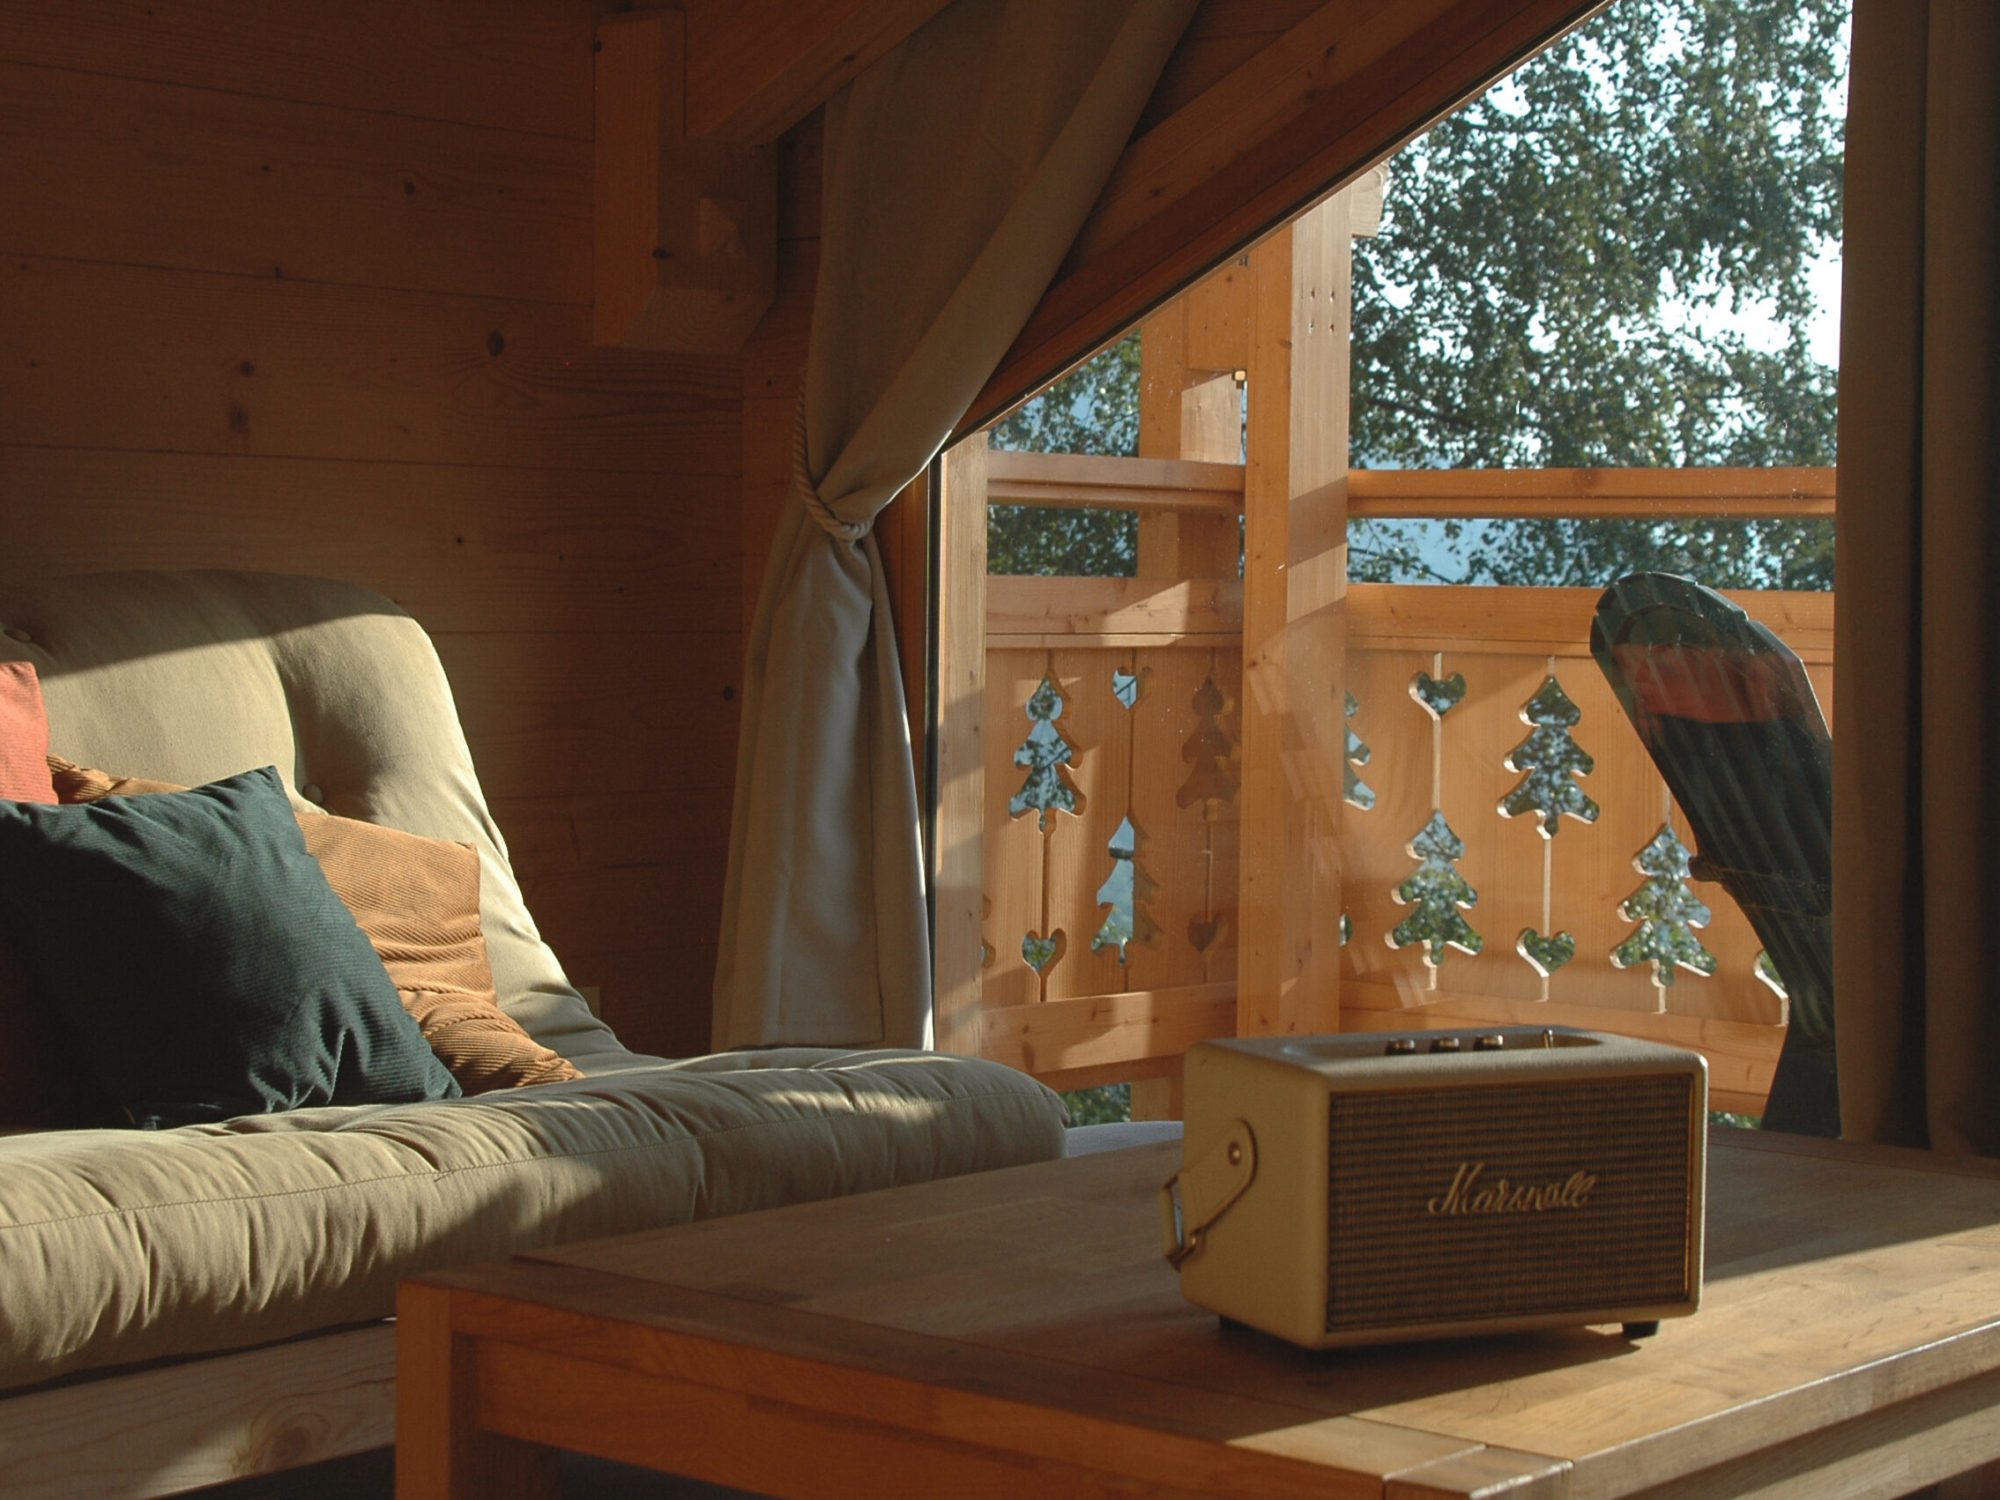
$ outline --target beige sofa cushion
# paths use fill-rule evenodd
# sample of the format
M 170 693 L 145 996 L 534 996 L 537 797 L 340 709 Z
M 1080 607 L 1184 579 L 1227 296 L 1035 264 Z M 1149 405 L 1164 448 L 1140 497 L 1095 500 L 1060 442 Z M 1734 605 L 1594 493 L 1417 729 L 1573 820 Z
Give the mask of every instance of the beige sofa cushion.
M 1063 1107 L 1042 1085 L 1001 1066 L 922 1053 L 779 1051 L 665 1063 L 632 1055 L 587 1011 L 529 917 L 476 779 L 441 667 L 422 629 L 382 597 L 349 585 L 263 574 L 102 574 L 0 586 L 0 656 L 32 659 L 44 680 L 54 753 L 85 764 L 192 786 L 270 763 L 328 811 L 474 847 L 481 861 L 480 917 L 500 1004 L 534 1036 L 592 1076 L 428 1105 L 305 1110 L 159 1132 L 69 1131 L 0 1136 L 0 1388 L 97 1368 L 237 1348 L 388 1314 L 399 1277 L 539 1246 L 1061 1156 Z
M 323 810 L 475 847 L 481 862 L 481 921 L 501 1006 L 537 1040 L 590 1071 L 631 1056 L 577 995 L 529 915 L 479 787 L 443 670 L 424 630 L 389 601 L 364 588 L 326 580 L 239 572 L 160 572 L 8 580 L 0 592 L 0 657 L 31 660 L 42 679 L 54 753 L 81 764 L 196 786 L 265 764 L 276 764 L 299 806 L 298 788 L 316 786 Z
M 1032 1080 L 1001 1066 L 929 1054 L 792 1050 L 639 1066 L 595 1077 L 426 1105 L 306 1110 L 152 1133 L 71 1131 L 0 1138 L 0 1388 L 96 1367 L 233 1348 L 389 1314 L 399 1277 L 542 1246 L 1061 1156 L 1061 1101 Z

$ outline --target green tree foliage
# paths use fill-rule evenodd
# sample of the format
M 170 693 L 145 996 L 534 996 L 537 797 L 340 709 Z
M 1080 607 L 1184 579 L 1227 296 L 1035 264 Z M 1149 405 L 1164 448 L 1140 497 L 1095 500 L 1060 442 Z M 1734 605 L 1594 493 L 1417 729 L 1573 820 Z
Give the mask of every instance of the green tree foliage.
M 1474 956 L 1483 950 L 1483 938 L 1459 913 L 1476 905 L 1478 893 L 1455 868 L 1466 847 L 1446 823 L 1442 813 L 1434 811 L 1428 823 L 1408 845 L 1409 854 L 1419 862 L 1416 870 L 1393 890 L 1398 902 L 1413 908 L 1390 934 L 1390 946 L 1400 948 L 1419 943 L 1425 947 L 1425 963 L 1440 968 L 1452 947 Z
M 1138 440 L 1140 340 L 1135 332 L 1105 350 L 1004 418 L 988 434 L 992 447 L 1002 450 L 1134 456 Z M 1133 576 L 1137 566 L 1137 520 L 1131 511 L 995 505 L 988 510 L 988 568 L 990 573 L 1078 576 Z
M 1523 774 L 1523 780 L 1501 799 L 1497 809 L 1504 818 L 1535 814 L 1545 837 L 1554 838 L 1561 830 L 1564 815 L 1589 824 L 1596 821 L 1601 809 L 1583 790 L 1576 779 L 1594 772 L 1596 762 L 1572 737 L 1582 714 L 1551 673 L 1522 710 L 1522 715 L 1533 727 L 1531 734 L 1506 757 L 1506 769 Z
M 1696 897 L 1687 883 L 1690 875 L 1689 851 L 1668 824 L 1635 856 L 1634 865 L 1647 879 L 1619 905 L 1620 916 L 1638 926 L 1610 952 L 1611 962 L 1620 969 L 1651 963 L 1656 984 L 1667 988 L 1675 984 L 1677 970 L 1683 968 L 1707 978 L 1717 971 L 1717 958 L 1698 939 L 1693 929 L 1707 926 L 1713 916 L 1710 908 Z
M 1810 354 L 1814 262 L 1839 245 L 1848 0 L 1621 0 L 1467 108 L 1445 119 L 1396 157 L 1382 234 L 1355 247 L 1351 425 L 1356 460 L 1373 466 L 1532 467 L 1832 464 L 1835 372 Z M 1377 523 L 1356 530 L 1355 577 L 1439 576 L 1446 581 L 1596 585 L 1637 566 L 1692 573 L 1717 586 L 1831 587 L 1832 535 L 1826 522 L 1530 522 L 1502 526 Z
M 1351 423 L 1356 462 L 1372 466 L 1517 467 L 1831 464 L 1834 455 L 1834 372 L 1810 353 L 1814 262 L 1838 249 L 1848 0 L 1620 0 L 1394 158 L 1382 233 L 1355 245 Z M 1721 587 L 1831 588 L 1832 526 L 1824 522 L 1357 522 L 1350 567 L 1357 579 L 1598 585 L 1637 567 L 1684 572 Z M 1136 451 L 1139 343 L 1134 335 L 1107 350 L 996 426 L 997 448 L 1128 454 Z M 1130 575 L 1136 558 L 1136 525 L 1127 513 L 994 507 L 988 535 L 992 572 Z
M 1076 1126 L 1126 1122 L 1130 1119 L 1130 1084 L 1112 1084 L 1089 1089 L 1064 1093 L 1062 1097 L 1070 1116 L 1071 1124 Z

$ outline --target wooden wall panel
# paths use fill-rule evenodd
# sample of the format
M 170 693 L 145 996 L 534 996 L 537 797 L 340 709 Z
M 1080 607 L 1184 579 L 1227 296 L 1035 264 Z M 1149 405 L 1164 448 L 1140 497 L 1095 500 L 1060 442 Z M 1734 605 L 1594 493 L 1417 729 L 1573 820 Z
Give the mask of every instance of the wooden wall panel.
M 734 363 L 590 347 L 588 304 L 523 302 L 77 260 L 36 259 L 10 254 L 0 266 L 0 361 L 7 399 L 0 403 L 0 441 L 61 446 L 368 459 L 533 468 L 620 469 L 656 474 L 736 474 L 741 378 Z
M 358 110 L 487 125 L 589 141 L 592 133 L 590 32 L 599 0 L 263 0 L 11 0 L 0 15 L 0 59 L 290 101 L 330 104 Z
M 586 141 L 0 63 L 0 133 L 11 145 L 0 157 L 0 215 L 13 251 L 269 275 L 277 264 L 292 278 L 550 301 L 587 302 L 591 294 L 591 146 Z M 73 122 L 61 131 L 36 128 L 50 120 Z
M 0 446 L 0 495 L 6 509 L 90 517 L 89 526 L 36 528 L 34 564 L 49 572 L 212 566 L 220 537 L 228 537 L 229 566 L 350 578 L 387 592 L 434 632 L 618 632 L 643 619 L 654 629 L 699 634 L 729 631 L 738 596 L 736 478 L 629 473 L 17 446 Z M 271 525 L 274 507 L 283 509 L 284 526 Z
M 735 742 L 742 589 L 742 364 L 590 347 L 591 50 L 595 7 L 589 0 L 178 0 L 23 0 L 0 11 L 0 569 L 55 573 L 106 567 L 243 567 L 328 574 L 379 587 L 433 629 L 483 779 L 544 933 L 630 1045 L 672 1055 L 704 1051 Z

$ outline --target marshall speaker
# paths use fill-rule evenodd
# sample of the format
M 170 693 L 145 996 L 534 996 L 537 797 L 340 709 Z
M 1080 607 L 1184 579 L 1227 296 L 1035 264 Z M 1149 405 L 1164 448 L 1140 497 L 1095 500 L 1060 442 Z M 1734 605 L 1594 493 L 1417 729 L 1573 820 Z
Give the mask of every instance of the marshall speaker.
M 1580 1324 L 1623 1323 L 1634 1337 L 1697 1307 L 1702 1273 L 1707 1072 L 1701 1055 L 1652 1043 L 1562 1028 L 1500 1027 L 1476 1030 L 1223 1040 L 1198 1044 L 1186 1053 L 1184 1166 L 1161 1192 L 1166 1253 L 1190 1302 L 1304 1346 L 1324 1347 Z

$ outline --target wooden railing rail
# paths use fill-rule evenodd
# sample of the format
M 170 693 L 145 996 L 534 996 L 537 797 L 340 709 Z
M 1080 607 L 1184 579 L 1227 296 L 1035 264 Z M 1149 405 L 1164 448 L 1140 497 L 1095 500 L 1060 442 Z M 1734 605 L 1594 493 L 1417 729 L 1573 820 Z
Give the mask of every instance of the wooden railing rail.
M 1346 479 L 1349 517 L 1380 519 L 1444 518 L 1601 519 L 1670 517 L 1791 518 L 1828 517 L 1835 511 L 1835 470 L 1825 467 L 1704 467 L 1665 469 L 1560 468 L 1556 469 L 1354 469 Z M 1240 514 L 1243 509 L 1244 474 L 1242 464 L 1018 452 L 989 453 L 991 503 L 1049 506 L 1122 508 L 1144 513 L 1170 512 Z
M 1238 876 L 1251 790 L 1244 751 L 1245 582 L 1237 576 L 1029 577 L 984 574 L 985 505 L 1121 507 L 1175 526 L 1243 514 L 1246 468 L 1236 463 L 981 451 L 957 454 L 951 515 L 979 535 L 956 544 L 981 580 L 952 631 L 959 708 L 943 729 L 944 802 L 977 851 L 947 893 L 955 910 L 954 1042 L 1064 1086 L 1162 1075 L 1192 1042 L 1240 1029 Z M 1634 859 L 1662 836 L 1693 837 L 1588 654 L 1593 589 L 1344 584 L 1341 657 L 1326 680 L 1336 706 L 1310 709 L 1313 741 L 1286 750 L 1285 769 L 1340 802 L 1343 750 L 1352 768 L 1333 857 L 1349 936 L 1314 929 L 1313 944 L 1339 944 L 1339 1024 L 1352 1030 L 1535 1022 L 1615 1030 L 1695 1048 L 1708 1056 L 1717 1107 L 1759 1111 L 1783 1035 L 1786 1003 L 1761 970 L 1755 933 L 1718 886 L 1686 887 L 1713 915 L 1695 928 L 1698 962 L 1662 984 L 1622 903 L 1652 878 Z M 1349 518 L 1828 517 L 1836 505 L 1830 468 L 1675 470 L 1356 470 L 1339 480 Z M 1568 728 L 1591 768 L 1577 782 L 1596 810 L 1542 837 L 1536 815 L 1501 814 L 1524 780 L 1509 764 L 1535 729 L 1530 705 L 1553 678 L 1579 717 Z M 1437 817 L 1463 849 L 1424 878 L 1464 882 L 1466 943 L 1431 963 L 1410 919 L 1418 837 Z M 1830 700 L 1834 601 L 1825 594 L 1745 592 L 1731 596 L 1787 641 Z M 1417 695 L 1441 682 L 1459 694 L 1437 715 Z M 1226 544 L 1190 566 L 1233 575 Z M 1350 693 L 1352 742 L 1340 746 L 1340 707 Z
M 1104 507 L 1130 509 L 1143 513 L 1182 512 L 1240 515 L 1243 509 L 1244 465 L 1186 460 L 994 451 L 987 454 L 989 503 L 1060 507 Z
M 1758 976 L 1756 935 L 1717 886 L 1690 887 L 1714 914 L 1697 932 L 1714 973 L 1679 972 L 1662 988 L 1649 964 L 1611 959 L 1636 924 L 1619 907 L 1648 878 L 1633 861 L 1667 823 L 1686 842 L 1692 837 L 1587 652 L 1594 589 L 1362 585 L 1348 591 L 1346 682 L 1357 706 L 1348 724 L 1366 746 L 1340 836 L 1343 901 L 1353 932 L 1342 951 L 1341 1025 L 1353 1028 L 1519 1023 L 1597 1026 L 1691 1046 L 1709 1055 L 1717 1107 L 1758 1110 L 1782 1036 L 1785 1002 Z M 991 579 L 986 615 L 983 969 L 979 1051 L 1061 1082 L 1128 1076 L 1202 1038 L 1234 1032 L 1236 782 L 1240 782 L 1240 600 L 1229 580 Z M 1552 675 L 1581 715 L 1572 733 L 1594 766 L 1579 782 L 1600 811 L 1542 838 L 1534 816 L 1501 817 L 1497 806 L 1523 778 L 1506 763 L 1530 732 L 1524 709 Z M 1465 846 L 1452 867 L 1478 895 L 1464 914 L 1484 946 L 1427 965 L 1422 946 L 1387 941 L 1411 908 L 1395 894 L 1416 864 L 1410 845 L 1436 811 Z M 1825 699 L 1831 692 L 1832 601 L 1829 595 L 1746 592 L 1732 596 L 1795 646 Z M 1077 799 L 1044 819 L 1010 807 L 1029 775 L 1015 759 L 1039 716 L 1069 750 L 1060 774 Z M 1120 858 L 1133 858 L 1135 936 L 1124 960 L 1103 941 L 1111 880 Z M 1570 940 L 1574 955 L 1545 977 L 1522 952 L 1521 933 Z M 1419 675 L 1462 680 L 1461 696 L 1440 721 L 1411 691 Z M 1136 854 L 1115 852 L 1127 818 L 1135 831 Z M 1307 753 L 1336 765 L 1342 747 L 1320 745 Z M 1044 682 L 1061 704 L 1031 706 Z M 1024 941 L 1056 944 L 1031 961 Z
M 1830 468 L 1715 468 L 1672 469 L 1354 470 L 1349 475 L 1348 501 L 1350 518 L 1490 518 L 1645 519 L 1664 517 L 1802 518 L 1834 514 L 1834 471 Z

